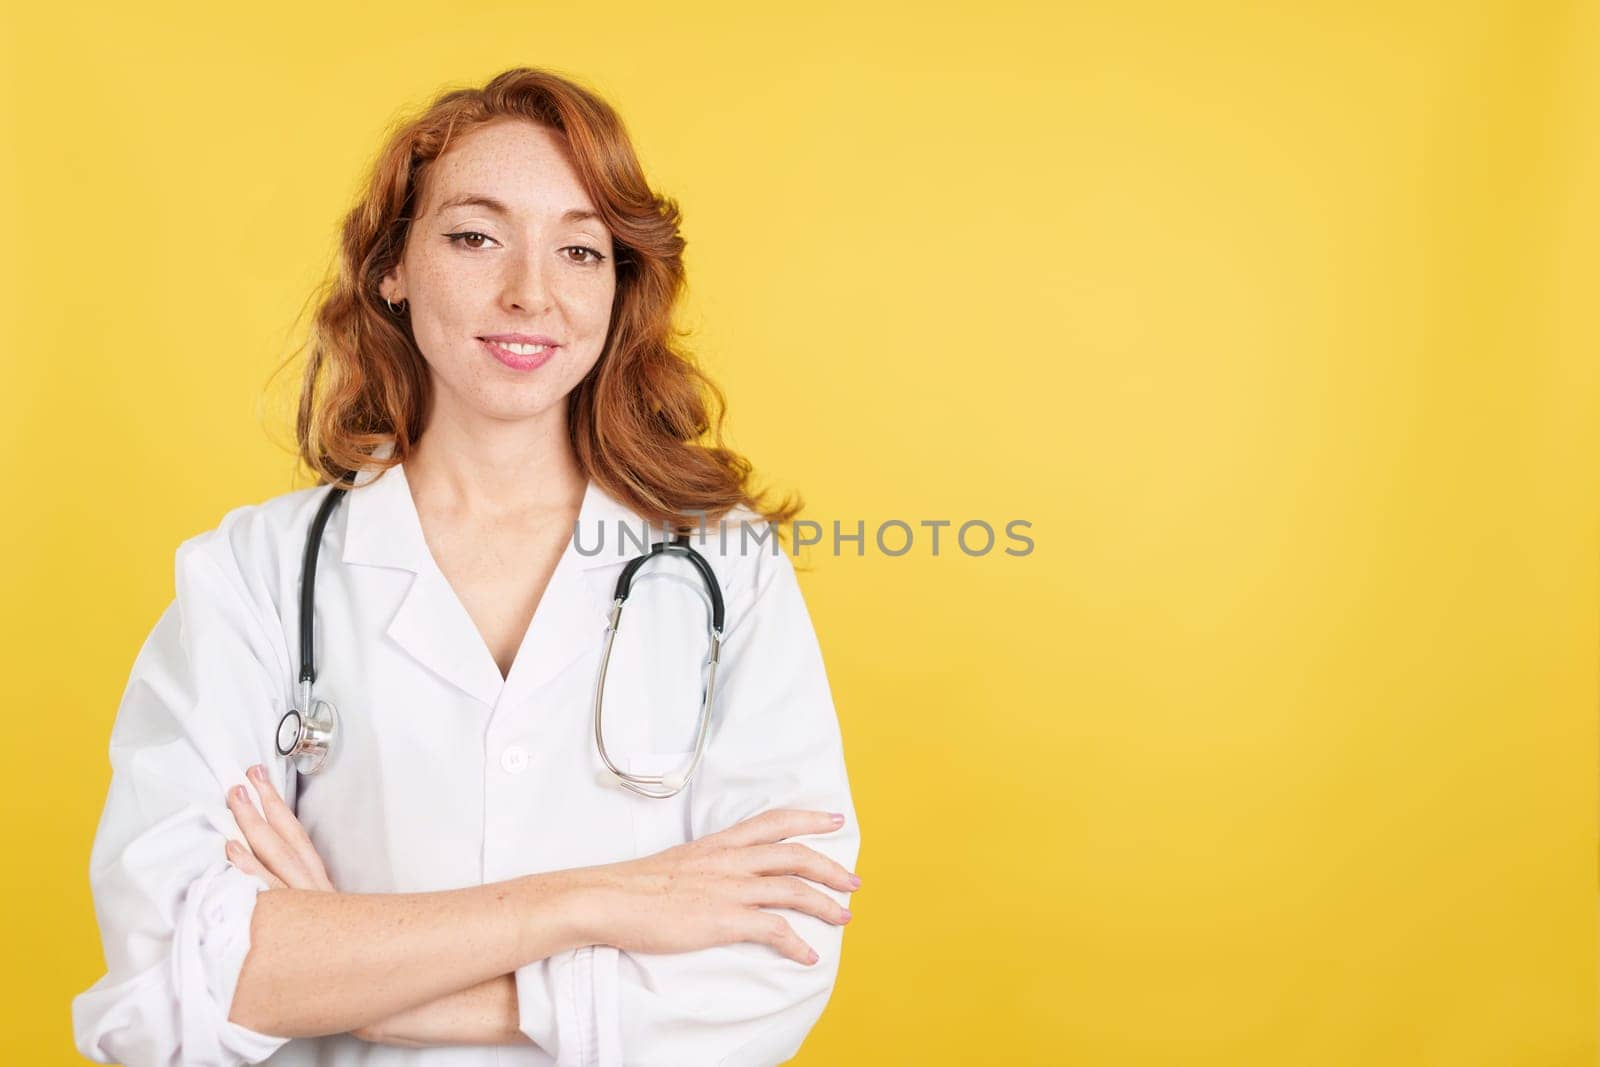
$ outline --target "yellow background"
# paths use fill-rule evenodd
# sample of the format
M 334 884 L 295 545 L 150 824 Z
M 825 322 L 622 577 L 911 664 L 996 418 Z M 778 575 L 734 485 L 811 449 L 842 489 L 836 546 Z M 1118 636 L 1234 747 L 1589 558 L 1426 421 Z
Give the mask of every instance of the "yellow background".
M 393 2 L 383 5 L 36 5 L 0 30 L 0 283 L 3 629 L 3 1062 L 73 1063 L 68 1001 L 102 972 L 85 871 L 108 776 L 107 733 L 135 653 L 172 592 L 172 551 L 232 507 L 295 489 L 284 387 L 257 401 L 332 253 L 336 224 L 389 123 L 446 84 L 478 84 L 508 65 L 548 65 L 587 80 L 624 114 L 652 180 L 684 206 L 696 351 L 729 393 L 733 439 L 771 483 L 804 491 L 815 520 L 1031 520 L 1032 555 L 812 556 L 802 580 L 830 669 L 863 828 L 862 879 L 836 994 L 797 1063 L 1592 1064 L 1596 1057 L 1596 712 L 1600 691 L 1600 499 L 1597 494 L 1600 21 L 1594 3 L 1262 3 L 705 5 Z

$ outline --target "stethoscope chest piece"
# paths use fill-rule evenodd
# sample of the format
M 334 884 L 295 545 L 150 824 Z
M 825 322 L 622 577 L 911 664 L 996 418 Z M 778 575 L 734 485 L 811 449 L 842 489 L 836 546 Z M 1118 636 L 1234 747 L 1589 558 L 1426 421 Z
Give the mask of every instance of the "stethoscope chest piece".
M 314 699 L 307 702 L 307 710 L 291 709 L 280 719 L 276 736 L 276 746 L 280 755 L 294 760 L 300 773 L 310 775 L 320 770 L 330 753 L 337 730 L 337 713 L 333 703 L 324 700 Z

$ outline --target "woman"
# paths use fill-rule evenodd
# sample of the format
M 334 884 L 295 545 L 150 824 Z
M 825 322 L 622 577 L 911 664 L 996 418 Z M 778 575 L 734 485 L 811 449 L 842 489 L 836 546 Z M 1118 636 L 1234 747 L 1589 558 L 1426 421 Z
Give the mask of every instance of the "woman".
M 113 776 L 90 868 L 109 972 L 72 1004 L 78 1049 L 101 1062 L 211 1064 L 770 1064 L 792 1056 L 824 1007 L 835 979 L 859 839 L 828 682 L 791 563 L 770 533 L 797 507 L 764 507 L 748 491 L 749 464 L 703 436 L 715 390 L 671 344 L 670 312 L 684 282 L 675 204 L 650 192 L 618 116 L 592 93 L 548 72 L 516 68 L 477 90 L 449 92 L 393 137 L 343 230 L 339 276 L 317 315 L 297 426 L 302 457 L 326 484 L 237 509 L 177 550 L 176 596 L 139 653 L 111 735 Z M 715 574 L 726 608 L 707 747 L 688 785 L 666 800 L 639 796 L 603 773 L 591 707 L 617 578 L 649 532 L 686 531 Z M 656 556 L 635 579 L 604 680 L 604 737 L 612 760 L 632 775 L 668 775 L 691 761 L 709 644 L 703 581 L 680 555 Z M 335 746 L 315 774 L 277 754 L 275 724 L 298 700 L 300 567 L 309 529 L 331 483 L 355 474 L 321 536 L 314 591 L 316 696 L 339 708 Z

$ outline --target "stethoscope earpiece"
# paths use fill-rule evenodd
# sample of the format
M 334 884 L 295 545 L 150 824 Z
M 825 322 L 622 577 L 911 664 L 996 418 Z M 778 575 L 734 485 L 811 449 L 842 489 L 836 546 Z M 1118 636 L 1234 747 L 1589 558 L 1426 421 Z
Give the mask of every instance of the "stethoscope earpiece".
M 621 773 L 602 768 L 595 772 L 594 779 L 597 785 L 604 788 L 624 787 L 636 793 L 658 799 L 665 799 L 681 791 L 689 779 L 689 775 L 683 770 L 672 771 L 660 776 L 658 783 L 655 779 L 631 775 L 624 779 Z M 646 792 L 641 785 L 658 787 L 666 792 Z

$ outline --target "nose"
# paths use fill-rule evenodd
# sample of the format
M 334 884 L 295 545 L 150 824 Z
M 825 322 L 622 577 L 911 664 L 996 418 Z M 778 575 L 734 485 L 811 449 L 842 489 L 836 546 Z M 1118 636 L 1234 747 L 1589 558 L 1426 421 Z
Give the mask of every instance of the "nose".
M 545 310 L 551 301 L 545 260 L 540 256 L 536 255 L 531 257 L 508 257 L 509 266 L 502 285 L 502 301 L 507 307 L 519 309 L 526 312 L 535 312 Z

